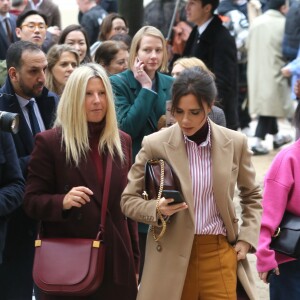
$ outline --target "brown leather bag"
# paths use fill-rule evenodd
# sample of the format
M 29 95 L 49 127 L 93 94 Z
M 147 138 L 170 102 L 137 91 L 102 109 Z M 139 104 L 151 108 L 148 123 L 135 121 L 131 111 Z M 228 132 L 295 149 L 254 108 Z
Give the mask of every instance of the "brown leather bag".
M 160 199 L 161 197 L 162 190 L 177 190 L 177 179 L 173 173 L 172 169 L 166 161 L 162 159 L 151 159 L 146 162 L 145 167 L 145 191 L 148 196 L 148 199 Z
M 177 186 L 179 186 L 178 181 L 176 177 L 168 163 L 162 159 L 151 159 L 146 162 L 145 167 L 145 180 L 144 184 L 145 188 L 143 195 L 146 200 L 156 200 L 157 202 L 156 208 L 158 217 L 160 221 L 161 226 L 151 226 L 150 230 L 155 241 L 158 242 L 163 236 L 165 232 L 167 227 L 166 223 L 167 219 L 161 213 L 158 206 L 158 202 L 162 195 L 162 190 L 177 190 Z M 159 244 L 157 250 L 160 251 L 161 247 Z
M 98 289 L 102 282 L 104 274 L 105 256 L 105 241 L 103 241 L 103 236 L 108 200 L 112 166 L 112 158 L 108 155 L 101 212 L 101 221 L 99 231 L 95 239 L 73 238 L 43 238 L 40 232 L 35 243 L 35 253 L 33 269 L 33 277 L 35 284 L 45 293 L 60 296 L 86 296 L 92 294 Z

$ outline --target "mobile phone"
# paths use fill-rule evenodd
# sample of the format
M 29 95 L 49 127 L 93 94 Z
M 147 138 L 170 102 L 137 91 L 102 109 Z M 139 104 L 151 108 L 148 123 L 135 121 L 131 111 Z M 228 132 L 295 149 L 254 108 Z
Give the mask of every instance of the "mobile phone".
M 267 283 L 269 283 L 272 277 L 272 276 L 276 275 L 276 271 L 277 270 L 273 269 L 269 271 L 266 278 Z
M 172 205 L 184 202 L 184 200 L 180 192 L 176 190 L 163 190 L 162 192 L 162 196 L 166 198 L 166 199 L 171 198 L 175 199 L 174 200 L 173 202 L 169 203 L 169 205 Z

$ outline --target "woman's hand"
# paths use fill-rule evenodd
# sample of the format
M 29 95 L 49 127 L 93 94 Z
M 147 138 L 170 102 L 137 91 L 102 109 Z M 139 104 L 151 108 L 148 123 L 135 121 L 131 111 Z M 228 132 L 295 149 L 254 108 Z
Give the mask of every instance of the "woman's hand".
M 85 204 L 90 202 L 90 198 L 89 196 L 93 195 L 93 192 L 88 188 L 83 186 L 79 186 L 77 187 L 73 187 L 65 196 L 63 200 L 63 208 L 64 210 L 68 210 L 72 208 L 73 207 L 82 207 L 82 205 L 86 205 Z
M 284 77 L 290 77 L 292 74 L 289 68 L 287 67 L 283 67 L 281 70 L 281 72 Z
M 139 60 L 138 57 L 136 57 L 133 69 L 132 71 L 133 71 L 135 79 L 141 84 L 142 88 L 152 89 L 152 81 L 144 69 L 144 62 Z
M 170 216 L 178 212 L 188 208 L 188 206 L 185 202 L 177 204 L 171 205 L 168 204 L 174 201 L 174 199 L 170 198 L 167 199 L 163 197 L 159 200 L 159 204 L 158 206 L 160 211 L 162 215 L 166 216 Z
M 252 246 L 248 243 L 244 241 L 239 241 L 235 244 L 234 248 L 237 253 L 237 261 L 242 260 L 246 258 L 246 255 L 249 251 L 251 247 Z
M 274 269 L 267 272 L 259 272 L 258 274 L 260 279 L 265 283 L 269 283 L 267 279 L 268 275 L 269 272 L 272 272 L 277 275 L 280 275 L 279 268 L 277 267 Z

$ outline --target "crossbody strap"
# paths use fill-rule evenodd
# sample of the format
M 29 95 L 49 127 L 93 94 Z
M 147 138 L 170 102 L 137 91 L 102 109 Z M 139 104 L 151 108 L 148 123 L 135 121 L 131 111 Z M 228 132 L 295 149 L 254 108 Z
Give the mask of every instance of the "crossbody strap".
M 112 158 L 110 154 L 108 154 L 107 159 L 106 167 L 104 184 L 104 188 L 102 200 L 101 219 L 101 230 L 104 230 L 105 223 L 106 219 L 106 215 L 108 203 L 108 199 L 110 186 L 111 177 L 112 169 Z

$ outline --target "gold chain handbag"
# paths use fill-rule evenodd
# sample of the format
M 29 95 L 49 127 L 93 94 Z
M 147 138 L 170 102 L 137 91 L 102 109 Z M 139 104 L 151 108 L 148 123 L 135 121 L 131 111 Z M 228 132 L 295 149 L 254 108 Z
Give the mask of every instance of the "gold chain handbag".
M 162 238 L 166 230 L 166 220 L 160 211 L 159 206 L 159 201 L 161 198 L 163 190 L 176 190 L 176 179 L 171 168 L 165 160 L 161 159 L 151 159 L 146 162 L 145 167 L 145 190 L 143 193 L 144 199 L 149 200 L 156 200 L 156 209 L 158 217 L 161 223 L 161 226 L 151 226 L 150 229 L 152 233 L 154 240 L 157 242 Z

